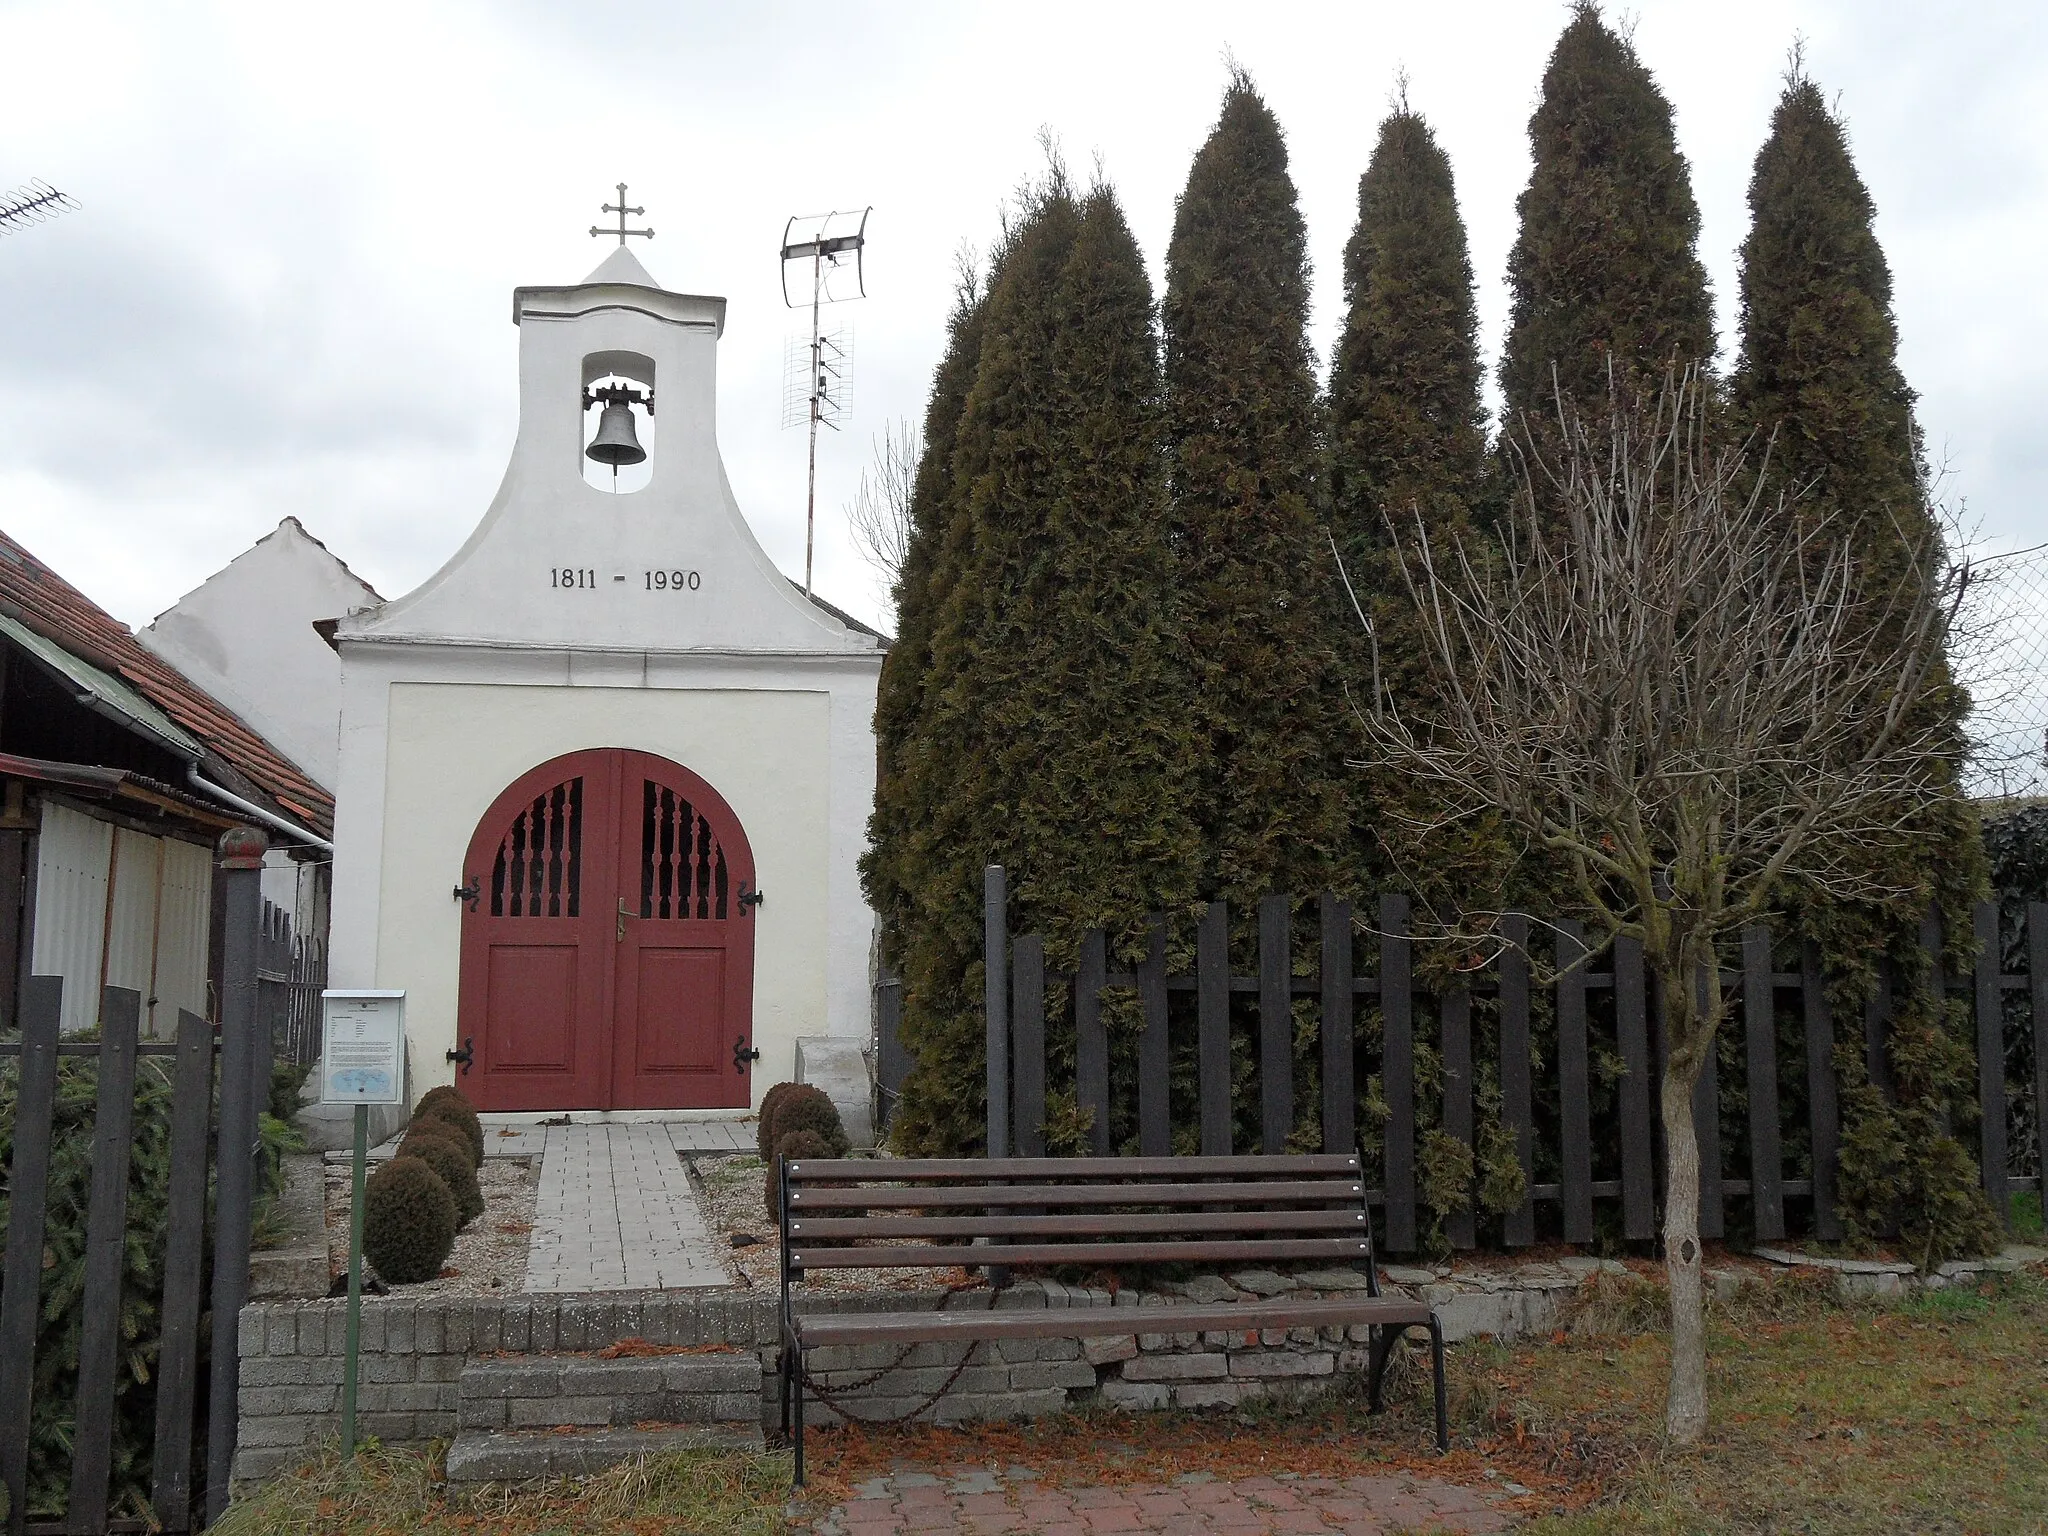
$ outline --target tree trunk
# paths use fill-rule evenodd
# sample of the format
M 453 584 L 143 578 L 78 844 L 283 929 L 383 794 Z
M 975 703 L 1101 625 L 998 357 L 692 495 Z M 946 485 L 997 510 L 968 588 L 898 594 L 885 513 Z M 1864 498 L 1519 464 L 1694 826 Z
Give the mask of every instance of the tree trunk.
M 1703 1436 L 1707 1421 L 1703 1297 L 1703 1257 L 1699 1236 L 1700 1160 L 1692 1097 L 1698 1067 L 1681 1072 L 1679 1054 L 1671 1053 L 1662 1084 L 1662 1105 L 1666 1136 L 1667 1184 L 1664 1233 L 1671 1313 L 1671 1351 L 1666 1432 L 1674 1443 L 1693 1444 Z
M 1705 1340 L 1703 1306 L 1703 1252 L 1699 1235 L 1700 1155 L 1692 1092 L 1714 1040 L 1722 1002 L 1717 954 L 1697 928 L 1674 945 L 1678 962 L 1660 976 L 1666 1001 L 1667 1059 L 1661 1089 L 1667 1168 L 1664 1238 L 1671 1313 L 1671 1353 L 1666 1432 L 1673 1443 L 1694 1444 L 1704 1436 L 1707 1421 Z

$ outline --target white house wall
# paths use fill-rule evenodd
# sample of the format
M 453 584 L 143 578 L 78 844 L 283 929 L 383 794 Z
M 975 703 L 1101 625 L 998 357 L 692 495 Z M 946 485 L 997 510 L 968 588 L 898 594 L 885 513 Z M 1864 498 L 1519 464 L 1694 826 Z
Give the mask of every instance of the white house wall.
M 163 891 L 160 910 L 154 994 L 157 1000 L 153 1015 L 156 1034 L 167 1036 L 175 1034 L 178 1011 L 182 1009 L 210 1018 L 207 974 L 213 852 L 209 847 L 176 839 L 164 839 Z
M 339 657 L 311 627 L 316 620 L 337 618 L 376 601 L 375 592 L 291 518 L 161 614 L 136 639 L 254 727 L 323 787 L 332 789 L 338 771 Z

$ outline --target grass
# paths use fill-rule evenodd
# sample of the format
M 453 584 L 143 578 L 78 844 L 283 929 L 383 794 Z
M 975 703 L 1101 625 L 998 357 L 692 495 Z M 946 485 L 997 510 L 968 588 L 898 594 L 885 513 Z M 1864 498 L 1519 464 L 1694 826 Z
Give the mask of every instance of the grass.
M 489 1490 L 473 1495 L 451 1494 L 440 1480 L 438 1458 L 371 1446 L 350 1466 L 331 1450 L 303 1468 L 268 1483 L 253 1497 L 235 1502 L 210 1536 L 453 1536 L 745 1536 L 779 1536 L 788 1529 L 789 1459 L 786 1455 L 683 1451 L 619 1467 L 585 1481 L 563 1481 L 517 1490 Z
M 1710 1439 L 1702 1449 L 1676 1451 L 1660 1435 L 1666 1358 L 1661 1291 L 1647 1279 L 1602 1277 L 1579 1294 L 1566 1325 L 1543 1339 L 1468 1343 L 1451 1351 L 1454 1452 L 1441 1460 L 1428 1449 L 1427 1377 L 1411 1357 L 1395 1385 L 1401 1399 L 1386 1417 L 1369 1417 L 1355 1392 L 1338 1392 L 1299 1406 L 1207 1415 L 1080 1411 L 1029 1425 L 875 1428 L 814 1433 L 812 1507 L 828 1507 L 851 1483 L 898 1465 L 1031 1465 L 1052 1482 L 1150 1483 L 1197 1471 L 1227 1478 L 1285 1471 L 1317 1476 L 1392 1469 L 1515 1490 L 1526 1536 L 1684 1536 L 1793 1531 L 1870 1536 L 2044 1532 L 2048 1514 L 2048 1283 L 2030 1274 L 1891 1301 L 1840 1302 L 1824 1277 L 1793 1277 L 1747 1288 L 1710 1312 Z M 430 1458 L 374 1449 L 352 1470 L 328 1456 L 232 1509 L 221 1536 L 275 1536 L 316 1530 L 342 1536 L 441 1536 L 457 1532 L 531 1536 L 671 1532 L 766 1536 L 789 1529 L 787 1456 L 678 1455 L 576 1484 L 466 1498 L 448 1495 Z

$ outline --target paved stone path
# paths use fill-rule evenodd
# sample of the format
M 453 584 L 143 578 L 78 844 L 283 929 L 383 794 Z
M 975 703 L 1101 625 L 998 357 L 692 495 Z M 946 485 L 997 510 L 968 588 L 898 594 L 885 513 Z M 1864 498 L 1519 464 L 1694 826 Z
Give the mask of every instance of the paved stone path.
M 732 1284 L 729 1272 L 717 1254 L 678 1153 L 676 1131 L 692 1143 L 710 1136 L 705 1122 L 547 1126 L 528 1258 L 526 1291 L 540 1292 L 720 1287 Z
M 1028 1533 L 1032 1536 L 1085 1536 L 1113 1532 L 1171 1533 L 1175 1536 L 1308 1532 L 1384 1536 L 1397 1532 L 1490 1533 L 1508 1530 L 1513 1521 L 1480 1490 L 1397 1473 L 1342 1478 L 1264 1477 L 1225 1481 L 1197 1473 L 1166 1484 L 1056 1487 L 1042 1485 L 1029 1468 L 1014 1467 L 1002 1474 L 978 1467 L 898 1472 L 857 1485 L 854 1497 L 825 1514 L 813 1528 L 817 1536 L 891 1536 L 895 1533 Z

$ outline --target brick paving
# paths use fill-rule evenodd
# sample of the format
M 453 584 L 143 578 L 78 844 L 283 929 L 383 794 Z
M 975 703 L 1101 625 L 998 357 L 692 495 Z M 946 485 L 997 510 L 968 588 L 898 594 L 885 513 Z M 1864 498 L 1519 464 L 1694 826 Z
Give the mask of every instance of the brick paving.
M 716 1250 L 670 1132 L 694 1128 L 654 1123 L 547 1126 L 529 1249 L 526 1291 L 544 1292 L 725 1287 L 733 1282 Z
M 893 1536 L 897 1533 L 959 1533 L 963 1536 L 1027 1533 L 1031 1536 L 1083 1536 L 1126 1532 L 1248 1536 L 1303 1532 L 1387 1536 L 1400 1532 L 1487 1533 L 1509 1530 L 1513 1520 L 1484 1490 L 1398 1473 L 1329 1478 L 1282 1475 L 1223 1480 L 1197 1472 L 1164 1484 L 1052 1487 L 1030 1468 L 902 1470 L 857 1484 L 852 1497 L 823 1514 L 812 1527 L 816 1536 Z

